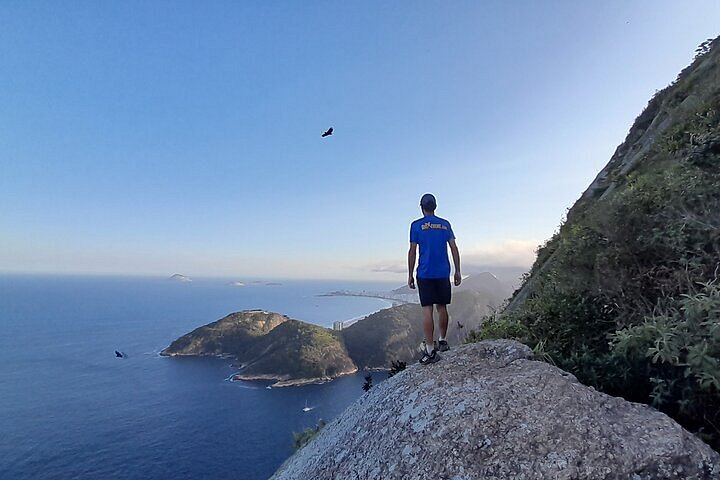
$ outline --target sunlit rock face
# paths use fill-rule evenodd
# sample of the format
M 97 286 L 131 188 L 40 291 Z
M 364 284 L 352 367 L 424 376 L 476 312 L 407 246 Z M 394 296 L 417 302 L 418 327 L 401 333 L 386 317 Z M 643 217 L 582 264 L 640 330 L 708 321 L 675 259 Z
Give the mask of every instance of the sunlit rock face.
M 278 479 L 532 479 L 720 479 L 720 455 L 665 415 L 652 408 L 603 394 L 581 384 L 571 375 L 549 364 L 533 360 L 531 349 L 508 339 L 452 347 L 439 362 L 428 366 L 415 365 L 373 388 L 321 431 L 319 435 L 284 464 L 273 478 Z

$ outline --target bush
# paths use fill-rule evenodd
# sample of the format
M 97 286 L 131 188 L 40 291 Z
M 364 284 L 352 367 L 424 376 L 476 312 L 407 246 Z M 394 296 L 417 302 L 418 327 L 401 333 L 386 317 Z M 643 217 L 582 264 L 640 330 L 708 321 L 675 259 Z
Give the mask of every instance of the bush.
M 407 363 L 403 361 L 397 360 L 393 360 L 391 363 L 391 367 L 388 373 L 388 377 L 391 377 L 402 371 L 406 369 L 407 365 Z
M 365 381 L 364 384 L 363 382 L 362 388 L 364 392 L 368 392 L 372 387 L 373 385 L 372 374 L 368 374 L 364 377 Z
M 491 316 L 485 317 L 481 322 L 479 330 L 471 330 L 465 339 L 465 343 L 472 343 L 490 339 L 513 339 L 528 344 L 533 343 L 530 330 L 513 315 L 507 314 L 508 315 Z
M 698 293 L 682 295 L 678 302 L 673 302 L 645 318 L 642 324 L 620 330 L 611 336 L 613 354 L 626 360 L 647 373 L 646 381 L 650 383 L 652 404 L 698 429 L 709 438 L 720 438 L 720 289 L 716 283 L 705 283 Z
M 320 419 L 318 423 L 315 428 L 308 427 L 301 432 L 293 432 L 293 447 L 297 450 L 304 447 L 308 443 L 315 437 L 326 424 L 325 420 Z

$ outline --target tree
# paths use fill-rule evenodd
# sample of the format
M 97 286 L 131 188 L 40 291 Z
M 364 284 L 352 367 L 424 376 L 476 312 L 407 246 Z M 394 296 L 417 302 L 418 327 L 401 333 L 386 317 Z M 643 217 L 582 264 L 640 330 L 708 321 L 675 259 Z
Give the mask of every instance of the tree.
M 388 373 L 388 377 L 391 377 L 402 371 L 406 369 L 407 365 L 406 362 L 398 360 L 393 360 L 395 361 L 392 361 L 390 370 Z
M 367 374 L 364 378 L 365 378 L 365 381 L 362 387 L 363 391 L 367 392 L 368 391 L 372 388 L 373 384 L 372 380 L 372 376 L 371 374 Z

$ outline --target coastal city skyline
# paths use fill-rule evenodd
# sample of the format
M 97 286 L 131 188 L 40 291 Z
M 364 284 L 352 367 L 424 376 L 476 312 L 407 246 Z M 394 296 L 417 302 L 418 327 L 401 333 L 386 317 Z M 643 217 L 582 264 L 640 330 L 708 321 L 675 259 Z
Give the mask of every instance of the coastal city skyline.
M 673 81 L 705 39 L 718 36 L 719 2 L 607 2 L 592 4 L 555 1 L 506 3 L 496 2 L 316 4 L 154 3 L 62 4 L 38 2 L 6 3 L 0 6 L 0 52 L 5 62 L 0 99 L 7 114 L 0 117 L 0 272 L 215 276 L 245 278 L 336 278 L 401 281 L 405 275 L 409 224 L 420 215 L 419 198 L 428 191 L 438 196 L 438 215 L 451 221 L 466 269 L 529 268 L 536 247 L 552 235 L 571 206 L 607 162 L 653 94 Z M 334 134 L 320 137 L 331 126 Z

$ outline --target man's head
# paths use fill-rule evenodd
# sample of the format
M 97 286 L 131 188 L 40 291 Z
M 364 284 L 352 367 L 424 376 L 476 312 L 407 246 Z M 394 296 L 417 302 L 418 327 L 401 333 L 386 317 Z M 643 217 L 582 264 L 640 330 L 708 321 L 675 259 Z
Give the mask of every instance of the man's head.
M 421 208 L 424 213 L 433 213 L 437 206 L 435 197 L 431 193 L 427 193 L 422 196 L 420 203 Z

